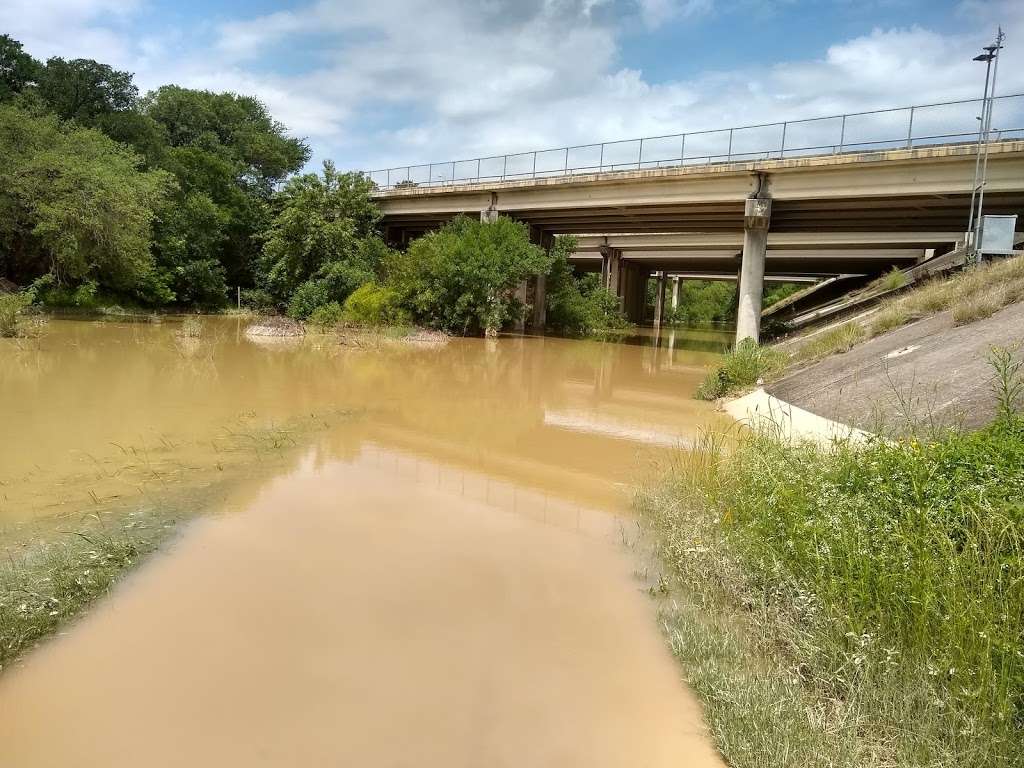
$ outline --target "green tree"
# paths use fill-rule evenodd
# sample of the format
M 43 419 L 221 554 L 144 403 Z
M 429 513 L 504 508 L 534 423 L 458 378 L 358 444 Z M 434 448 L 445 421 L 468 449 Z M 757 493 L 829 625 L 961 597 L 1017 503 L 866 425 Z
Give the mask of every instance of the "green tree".
M 460 216 L 441 229 L 414 241 L 404 254 L 397 254 L 389 263 L 388 280 L 418 321 L 451 332 L 466 334 L 498 329 L 522 311 L 514 295 L 516 287 L 530 276 L 547 273 L 552 259 L 539 247 L 531 243 L 527 226 L 504 217 L 489 223 Z
M 625 329 L 629 324 L 617 297 L 602 286 L 598 274 L 591 273 L 576 277 L 568 258 L 576 250 L 577 238 L 570 236 L 563 236 L 556 239 L 551 252 L 552 262 L 547 279 L 547 323 L 551 329 L 565 335 L 581 336 L 604 330 Z
M 68 61 L 58 57 L 48 59 L 40 75 L 39 90 L 41 97 L 51 110 L 63 119 L 73 119 L 85 125 L 92 125 L 101 115 L 133 109 L 138 99 L 138 89 L 132 81 L 132 74 L 118 70 L 90 59 L 76 59 Z
M 10 100 L 20 93 L 28 86 L 38 81 L 41 71 L 41 65 L 28 54 L 24 52 L 22 44 L 7 35 L 0 35 L 0 102 L 5 102 Z
M 273 120 L 259 100 L 234 94 L 192 90 L 175 86 L 164 86 L 146 96 L 140 103 L 141 115 L 155 127 L 160 139 L 144 124 L 128 126 L 137 138 L 132 143 L 157 165 L 170 171 L 178 178 L 182 194 L 203 193 L 223 214 L 223 237 L 218 240 L 215 249 L 204 256 L 219 261 L 230 284 L 251 286 L 255 283 L 255 268 L 260 258 L 263 232 L 269 227 L 272 213 L 269 204 L 274 189 L 289 175 L 300 169 L 309 158 L 309 149 L 302 140 L 287 136 L 284 126 Z
M 174 180 L 162 171 L 139 171 L 140 157 L 97 131 L 61 122 L 54 116 L 33 116 L 15 107 L 0 107 L 0 252 L 4 252 L 2 271 L 17 282 L 26 282 L 47 273 L 57 285 L 72 285 L 92 281 L 116 291 L 131 292 L 152 277 L 151 230 L 155 210 L 163 204 Z
M 203 192 L 192 191 L 182 195 L 176 195 L 159 211 L 154 248 L 158 273 L 162 281 L 173 294 L 179 304 L 207 306 L 216 306 L 224 303 L 227 291 L 224 267 L 216 257 L 220 247 L 227 236 L 228 215 Z
M 290 180 L 275 200 L 276 214 L 269 228 L 263 249 L 262 266 L 264 285 L 281 303 L 290 302 L 290 315 L 304 318 L 319 306 L 332 302 L 343 304 L 346 298 L 360 286 L 374 279 L 381 263 L 389 252 L 375 229 L 381 213 L 370 197 L 372 183 L 360 174 L 338 172 L 330 162 L 325 162 L 322 174 L 306 174 Z

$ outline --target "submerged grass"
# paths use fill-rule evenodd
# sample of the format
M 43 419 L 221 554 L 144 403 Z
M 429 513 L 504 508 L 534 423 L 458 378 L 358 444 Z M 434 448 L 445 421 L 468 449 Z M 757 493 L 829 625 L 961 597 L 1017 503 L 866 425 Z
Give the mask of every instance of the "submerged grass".
M 0 563 L 0 670 L 67 621 L 81 613 L 86 606 L 107 592 L 121 574 L 154 549 L 173 527 L 170 523 L 149 527 L 130 526 L 111 533 L 96 528 L 65 534 L 62 540 L 33 545 L 19 552 L 8 550 L 7 562 Z
M 41 520 L 26 528 L 0 530 L 0 671 L 107 593 L 119 578 L 167 540 L 181 522 L 223 503 L 225 487 L 251 478 L 254 471 L 268 472 L 285 465 L 302 438 L 329 427 L 336 418 L 349 419 L 353 412 L 340 409 L 299 417 L 281 425 L 255 426 L 247 418 L 223 428 L 220 436 L 208 444 L 176 443 L 162 437 L 158 446 L 117 445 L 121 460 L 96 461 L 93 472 L 63 480 L 88 494 L 75 508 L 79 511 Z M 33 486 L 23 490 L 37 497 L 52 489 Z M 5 501 L 18 490 L 10 486 L 5 489 Z M 137 495 L 125 494 L 126 488 L 137 486 Z M 118 481 L 110 487 L 110 477 Z
M 973 434 L 948 432 L 932 440 L 840 442 L 829 447 L 787 442 L 775 434 L 747 432 L 727 449 L 724 440 L 706 436 L 694 452 L 680 455 L 661 479 L 638 492 L 637 501 L 677 598 L 665 608 L 665 628 L 691 684 L 702 698 L 720 748 L 732 766 L 944 766 L 998 768 L 1024 765 L 1024 418 L 1015 410 L 1021 396 L 1020 365 L 1003 353 L 998 357 L 1000 412 L 997 422 Z

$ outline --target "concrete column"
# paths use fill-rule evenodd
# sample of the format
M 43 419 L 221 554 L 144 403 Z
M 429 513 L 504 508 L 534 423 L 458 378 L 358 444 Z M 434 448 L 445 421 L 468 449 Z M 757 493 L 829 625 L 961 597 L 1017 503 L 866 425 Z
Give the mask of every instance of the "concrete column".
M 546 274 L 538 274 L 531 279 L 533 289 L 532 294 L 533 302 L 531 315 L 529 319 L 529 326 L 535 332 L 543 333 L 546 325 Z M 531 242 L 540 247 L 547 253 L 551 251 L 554 241 L 554 235 L 535 225 L 531 225 L 529 229 Z
M 666 282 L 665 274 L 662 270 L 656 273 L 656 285 L 654 315 L 654 326 L 659 329 L 662 325 L 664 317 L 665 294 Z
M 603 279 L 602 286 L 622 299 L 623 294 L 621 288 L 621 252 L 616 249 L 610 248 L 606 246 L 602 246 L 601 250 L 602 256 L 602 273 Z
M 755 342 L 759 342 L 760 319 L 762 306 L 764 275 L 768 233 L 771 211 L 771 198 L 747 198 L 745 205 L 743 254 L 740 275 L 736 338 L 736 344 L 747 338 L 752 338 Z
M 681 281 L 680 276 L 674 276 L 672 279 L 672 284 L 671 307 L 674 312 L 677 308 L 678 309 L 680 297 Z
M 491 192 L 491 200 L 488 208 L 483 210 L 480 215 L 482 222 L 489 223 L 496 221 L 499 215 L 497 204 L 498 197 L 496 192 Z
M 521 305 L 525 307 L 528 302 L 529 297 L 528 293 L 529 289 L 528 283 L 525 279 L 516 289 L 515 296 Z M 518 316 L 513 325 L 514 332 L 522 334 L 525 333 L 525 316 Z
M 546 275 L 540 274 L 534 278 L 535 283 L 534 288 L 534 299 L 531 326 L 535 332 L 543 332 L 546 326 Z

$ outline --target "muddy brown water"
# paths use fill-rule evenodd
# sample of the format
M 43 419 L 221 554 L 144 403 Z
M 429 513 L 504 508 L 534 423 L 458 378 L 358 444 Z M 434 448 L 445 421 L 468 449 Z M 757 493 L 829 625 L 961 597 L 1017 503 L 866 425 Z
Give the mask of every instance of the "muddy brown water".
M 718 417 L 691 395 L 725 339 L 715 332 L 671 332 L 625 344 L 537 338 L 456 339 L 444 348 L 345 347 L 326 335 L 293 342 L 248 340 L 241 320 L 209 318 L 199 339 L 180 337 L 180 323 L 140 324 L 54 320 L 39 340 L 0 348 L 0 426 L 18 439 L 0 441 L 0 545 L 33 530 L 68 530 L 86 516 L 143 503 L 157 494 L 190 505 L 195 487 L 212 488 L 178 536 L 72 625 L 0 675 L 0 766 L 62 766 L 689 766 L 720 765 L 697 708 L 661 638 L 637 554 L 622 544 L 635 538 L 629 490 L 653 460 L 686 445 Z

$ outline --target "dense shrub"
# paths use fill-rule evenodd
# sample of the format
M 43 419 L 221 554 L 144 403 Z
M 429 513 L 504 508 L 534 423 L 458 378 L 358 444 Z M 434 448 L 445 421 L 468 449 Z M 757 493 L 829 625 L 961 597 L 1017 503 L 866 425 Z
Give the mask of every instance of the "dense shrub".
M 311 325 L 324 329 L 333 327 L 339 324 L 342 320 L 344 315 L 344 311 L 340 304 L 336 302 L 331 302 L 315 309 L 310 315 L 308 320 Z
M 620 299 L 601 286 L 599 274 L 592 273 L 576 277 L 568 260 L 568 255 L 576 249 L 576 238 L 562 237 L 557 240 L 552 253 L 552 264 L 547 279 L 547 326 L 559 333 L 571 336 L 581 336 L 607 330 L 623 330 L 631 325 L 621 308 Z
M 548 273 L 550 258 L 541 248 L 531 243 L 527 226 L 504 217 L 490 223 L 464 217 L 458 217 L 443 228 L 414 241 L 405 253 L 396 254 L 389 262 L 388 285 L 396 290 L 402 304 L 411 310 L 414 320 L 438 329 L 461 334 L 479 333 L 498 329 L 526 310 L 514 296 L 516 288 L 530 276 Z
M 373 282 L 365 284 L 352 293 L 346 301 L 344 308 L 344 320 L 354 325 L 373 327 L 406 325 L 410 323 L 410 313 L 401 306 L 399 294 L 392 288 Z
M 340 304 L 361 285 L 373 279 L 390 252 L 375 230 L 381 214 L 369 195 L 373 184 L 358 173 L 339 173 L 329 161 L 324 166 L 322 174 L 306 174 L 290 181 L 275 199 L 279 209 L 266 235 L 261 263 L 263 287 L 278 300 L 289 305 L 289 315 L 305 318 L 317 307 L 334 301 Z
M 292 294 L 288 304 L 288 315 L 295 319 L 307 319 L 319 308 L 331 303 L 334 299 L 327 284 L 321 280 L 308 280 L 298 286 Z

